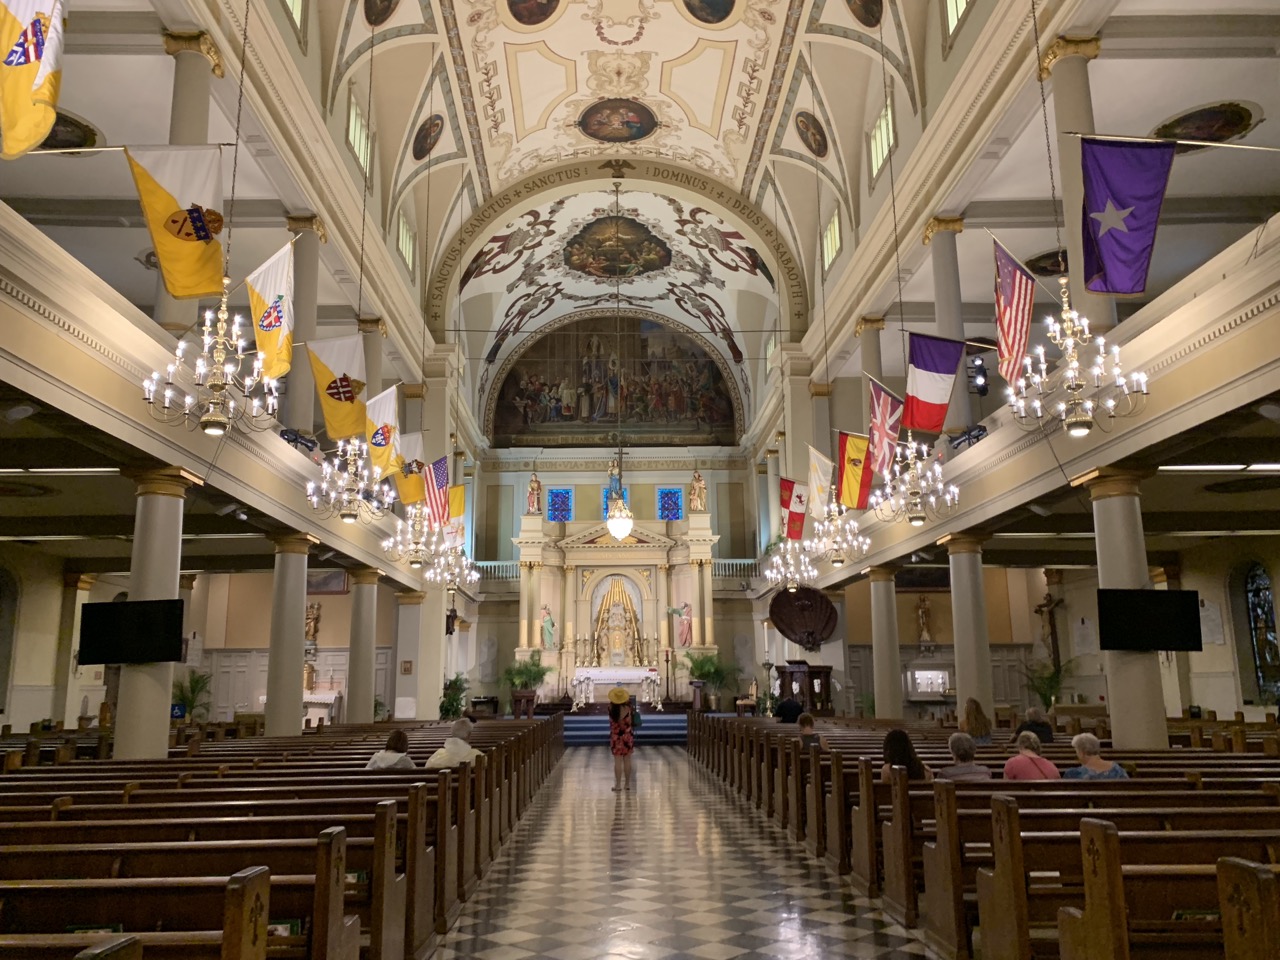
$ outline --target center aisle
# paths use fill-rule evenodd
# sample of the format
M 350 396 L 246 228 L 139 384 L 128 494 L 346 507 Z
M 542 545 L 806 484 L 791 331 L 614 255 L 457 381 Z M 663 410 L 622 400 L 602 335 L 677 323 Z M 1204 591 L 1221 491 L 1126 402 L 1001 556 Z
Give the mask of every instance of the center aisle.
M 705 960 L 770 960 L 805 957 L 907 958 L 924 956 L 925 948 L 902 928 L 882 920 L 872 901 L 851 895 L 823 865 L 810 859 L 773 826 L 733 800 L 691 763 L 682 747 L 658 747 L 636 750 L 634 790 L 612 793 L 612 759 L 605 747 L 569 749 L 446 938 L 442 958 L 479 957 L 485 960 L 563 960 L 701 958 Z

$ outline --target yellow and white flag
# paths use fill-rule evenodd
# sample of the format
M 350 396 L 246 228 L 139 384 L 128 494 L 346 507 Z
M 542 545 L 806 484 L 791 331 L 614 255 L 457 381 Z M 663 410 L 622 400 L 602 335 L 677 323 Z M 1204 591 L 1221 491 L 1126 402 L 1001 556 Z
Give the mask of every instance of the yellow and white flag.
M 425 481 L 423 471 L 425 470 L 423 438 L 421 432 L 409 431 L 399 436 L 401 463 L 395 475 L 398 498 L 404 504 L 422 503 L 426 498 Z
M 445 532 L 445 542 L 447 546 L 463 547 L 465 541 L 466 486 L 462 485 L 454 485 L 449 487 L 448 495 L 449 519 Z
M 824 517 L 830 494 L 830 486 L 834 462 L 809 445 L 809 513 L 819 519 Z
M 400 434 L 398 423 L 398 405 L 397 388 L 393 386 L 368 400 L 366 407 L 366 424 L 365 435 L 368 442 L 370 460 L 378 479 L 384 479 L 397 472 L 402 461 L 399 448 Z
M 366 429 L 365 376 L 365 363 L 362 336 L 355 335 L 312 341 L 306 344 L 327 433 L 331 440 L 346 439 L 364 434 Z
M 257 349 L 264 359 L 263 373 L 265 377 L 278 380 L 290 371 L 291 364 L 294 322 L 293 297 L 293 256 L 291 243 L 286 245 L 246 278 Z
M 54 127 L 60 83 L 65 11 L 62 0 L 0 0 L 0 89 L 0 158 L 16 159 L 42 143 Z
M 220 148 L 213 146 L 182 147 L 163 146 L 159 147 L 129 147 L 125 150 L 166 289 L 172 297 L 179 299 L 221 296 L 224 265 L 223 247 L 216 237 L 222 230 Z

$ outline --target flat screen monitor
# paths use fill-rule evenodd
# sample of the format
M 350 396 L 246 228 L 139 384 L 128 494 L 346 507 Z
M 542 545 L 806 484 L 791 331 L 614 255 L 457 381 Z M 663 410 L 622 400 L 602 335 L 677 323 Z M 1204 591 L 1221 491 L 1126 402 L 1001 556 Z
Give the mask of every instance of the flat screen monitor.
M 1115 589 L 1098 589 L 1098 621 L 1099 645 L 1102 650 L 1121 651 L 1200 651 L 1202 647 L 1200 613 L 1198 592 L 1190 590 Z
M 79 664 L 131 664 L 181 661 L 183 657 L 183 601 L 179 599 L 163 600 L 85 603 L 81 612 L 80 646 L 78 660 Z

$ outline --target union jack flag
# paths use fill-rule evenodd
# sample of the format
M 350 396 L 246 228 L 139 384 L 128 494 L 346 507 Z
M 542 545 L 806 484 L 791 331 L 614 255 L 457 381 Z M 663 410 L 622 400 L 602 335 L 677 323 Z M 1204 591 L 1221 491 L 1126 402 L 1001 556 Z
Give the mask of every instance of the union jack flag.
M 890 474 L 895 460 L 903 410 L 903 401 L 890 392 L 875 379 L 870 378 L 870 404 L 871 408 L 869 449 L 872 470 L 886 477 Z
M 448 496 L 449 482 L 448 457 L 446 454 L 430 464 L 430 478 L 426 485 L 426 502 L 428 515 L 436 525 L 443 526 L 448 522 Z

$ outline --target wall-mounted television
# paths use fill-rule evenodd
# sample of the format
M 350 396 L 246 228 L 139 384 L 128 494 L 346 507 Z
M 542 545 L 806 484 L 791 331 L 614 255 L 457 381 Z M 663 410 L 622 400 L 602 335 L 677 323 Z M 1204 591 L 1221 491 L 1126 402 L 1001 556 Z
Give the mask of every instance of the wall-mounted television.
M 161 600 L 85 603 L 82 609 L 78 664 L 132 664 L 181 661 L 184 657 L 183 618 L 183 601 L 179 599 Z
M 1202 647 L 1200 613 L 1198 592 L 1192 590 L 1117 589 L 1101 588 L 1097 590 L 1098 602 L 1099 646 L 1103 651 L 1200 651 Z

